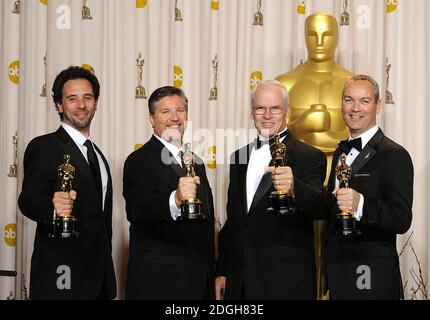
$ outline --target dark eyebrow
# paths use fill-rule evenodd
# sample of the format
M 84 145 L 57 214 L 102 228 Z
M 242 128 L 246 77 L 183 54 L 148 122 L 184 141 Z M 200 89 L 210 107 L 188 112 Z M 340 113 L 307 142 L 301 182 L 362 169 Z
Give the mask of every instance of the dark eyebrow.
M 90 97 L 94 98 L 94 94 L 90 93 L 86 93 L 85 95 L 84 93 L 84 97 Z M 72 98 L 76 98 L 77 96 L 76 94 L 72 94 L 65 97 L 67 99 Z

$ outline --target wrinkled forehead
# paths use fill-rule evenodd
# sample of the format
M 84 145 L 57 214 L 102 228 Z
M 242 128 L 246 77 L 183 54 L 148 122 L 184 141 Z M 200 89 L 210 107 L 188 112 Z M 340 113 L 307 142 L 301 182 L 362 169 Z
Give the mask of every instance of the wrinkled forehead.
M 331 32 L 335 34 L 339 33 L 338 32 L 337 23 L 334 17 L 326 15 L 313 15 L 315 16 L 310 16 L 306 21 L 306 33 L 310 32 L 311 31 L 320 34 L 324 32 Z

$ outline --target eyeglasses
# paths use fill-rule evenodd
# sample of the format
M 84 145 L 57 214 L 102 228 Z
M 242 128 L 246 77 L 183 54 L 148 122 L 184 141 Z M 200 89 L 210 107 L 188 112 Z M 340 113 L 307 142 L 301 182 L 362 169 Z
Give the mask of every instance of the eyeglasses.
M 284 108 L 283 106 L 275 106 L 267 107 L 259 106 L 255 106 L 253 109 L 254 113 L 258 115 L 263 115 L 265 114 L 267 109 L 271 111 L 269 112 L 273 115 L 277 115 L 281 114 Z

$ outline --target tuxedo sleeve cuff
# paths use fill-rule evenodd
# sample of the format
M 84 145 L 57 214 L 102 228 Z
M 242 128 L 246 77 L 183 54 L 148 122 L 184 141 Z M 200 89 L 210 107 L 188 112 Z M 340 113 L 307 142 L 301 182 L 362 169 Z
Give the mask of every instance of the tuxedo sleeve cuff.
M 175 196 L 176 198 L 176 190 L 174 190 L 171 194 L 169 198 L 169 201 L 170 213 L 173 220 L 176 221 L 177 219 L 181 214 L 181 210 L 176 205 Z
M 361 193 L 359 202 L 355 216 L 357 221 L 359 221 L 361 220 L 363 216 L 364 201 L 364 197 Z

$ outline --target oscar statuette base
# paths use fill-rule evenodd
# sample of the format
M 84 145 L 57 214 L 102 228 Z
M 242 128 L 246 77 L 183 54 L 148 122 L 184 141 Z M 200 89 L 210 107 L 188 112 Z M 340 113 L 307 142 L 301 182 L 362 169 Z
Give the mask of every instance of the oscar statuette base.
M 195 199 L 193 200 L 187 200 L 183 201 L 180 207 L 181 207 L 181 215 L 177 219 L 178 222 L 191 223 L 197 223 L 206 221 L 208 217 L 207 216 L 203 211 L 203 206 L 199 199 Z
M 55 220 L 54 225 L 53 231 L 49 233 L 49 238 L 57 239 L 61 238 L 65 239 L 72 238 L 78 238 L 79 234 L 76 230 L 76 225 L 77 221 L 74 217 L 70 216 L 72 217 L 59 217 Z
M 351 214 L 340 214 L 336 217 L 335 228 L 335 234 L 338 236 L 354 236 L 359 235 L 361 234 L 360 230 L 357 229 L 356 221 L 355 217 Z
M 272 203 L 272 207 L 268 208 L 265 213 L 276 215 L 287 215 L 294 214 L 296 213 L 295 198 L 295 197 L 283 192 L 273 191 L 270 197 Z

